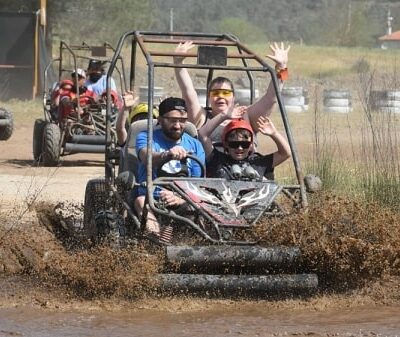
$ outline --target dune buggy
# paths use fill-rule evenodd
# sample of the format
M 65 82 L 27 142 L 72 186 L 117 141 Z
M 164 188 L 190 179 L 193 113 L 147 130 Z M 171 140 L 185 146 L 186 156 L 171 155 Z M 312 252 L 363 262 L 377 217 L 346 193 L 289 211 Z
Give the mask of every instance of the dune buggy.
M 275 86 L 280 112 L 291 148 L 295 172 L 298 183 L 293 185 L 281 185 L 274 181 L 256 181 L 251 173 L 238 180 L 180 177 L 162 177 L 152 180 L 152 131 L 159 127 L 149 111 L 148 120 L 134 122 L 130 127 L 118 176 L 110 142 L 106 141 L 105 178 L 91 179 L 86 185 L 84 212 L 84 229 L 87 236 L 93 242 L 108 240 L 117 245 L 148 239 L 143 234 L 147 214 L 139 218 L 133 208 L 132 191 L 137 185 L 135 178 L 137 159 L 135 144 L 138 132 L 148 130 L 148 146 L 147 181 L 141 185 L 147 188 L 146 204 L 157 217 L 160 223 L 173 232 L 171 241 L 167 244 L 161 239 L 148 238 L 152 244 L 164 246 L 166 259 L 165 268 L 159 277 L 163 289 L 227 293 L 234 292 L 277 294 L 314 290 L 318 285 L 317 275 L 305 273 L 294 274 L 301 251 L 296 247 L 260 247 L 256 240 L 250 239 L 245 235 L 266 217 L 282 217 L 292 208 L 302 208 L 307 206 L 307 197 L 297 153 L 292 137 L 287 117 L 278 88 L 276 73 L 262 58 L 241 43 L 232 35 L 189 33 L 164 33 L 132 31 L 124 34 L 120 39 L 107 74 L 109 81 L 124 44 L 131 41 L 131 87 L 135 84 L 139 56 L 146 60 L 149 93 L 148 104 L 153 107 L 153 94 L 155 71 L 161 68 L 172 68 L 182 66 L 172 63 L 175 45 L 186 40 L 193 40 L 198 47 L 196 52 L 184 55 L 198 62 L 183 65 L 188 68 L 207 71 L 207 82 L 211 81 L 217 70 L 238 72 L 247 78 L 250 84 L 250 98 L 254 100 L 255 81 L 254 74 L 268 75 Z M 168 209 L 153 197 L 154 188 L 165 188 L 173 191 L 186 201 L 185 209 Z M 112 108 L 108 99 L 106 114 L 106 140 L 112 136 L 109 128 Z M 188 122 L 185 131 L 193 136 L 197 136 L 197 129 Z
M 35 161 L 46 166 L 55 166 L 59 164 L 60 157 L 77 153 L 105 153 L 106 117 L 106 94 L 95 99 L 91 96 L 83 94 L 72 101 L 73 107 L 73 112 L 64 118 L 60 117 L 59 108 L 55 102 L 55 98 L 63 80 L 71 78 L 71 74 L 79 68 L 85 69 L 91 59 L 95 59 L 107 65 L 110 61 L 106 54 L 114 53 L 114 49 L 108 42 L 101 46 L 90 46 L 85 43 L 78 46 L 70 46 L 65 42 L 61 40 L 59 50 L 59 57 L 50 61 L 44 72 L 44 85 L 45 91 L 43 97 L 43 104 L 44 118 L 35 120 L 33 135 L 33 156 Z M 109 120 L 111 134 L 109 141 L 114 153 L 118 158 L 118 148 L 114 131 L 117 115 L 117 98 L 115 94 L 112 98 Z M 123 93 L 126 87 L 125 78 L 125 69 L 122 57 L 118 58 L 116 68 L 118 88 Z M 50 86 L 49 79 L 51 72 L 56 65 L 58 65 L 58 80 Z

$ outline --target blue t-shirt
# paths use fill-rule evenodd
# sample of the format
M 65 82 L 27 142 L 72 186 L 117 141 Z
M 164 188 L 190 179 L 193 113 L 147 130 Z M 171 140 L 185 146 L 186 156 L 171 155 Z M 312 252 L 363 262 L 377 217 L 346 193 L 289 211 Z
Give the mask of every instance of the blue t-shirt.
M 96 82 L 91 82 L 90 79 L 86 79 L 85 85 L 87 89 L 93 92 L 98 96 L 102 95 L 106 90 L 107 79 L 107 75 L 105 74 Z M 111 90 L 117 91 L 115 82 L 113 78 L 111 78 Z
M 204 149 L 201 143 L 198 139 L 194 138 L 186 133 L 183 133 L 181 139 L 178 141 L 168 140 L 161 129 L 156 129 L 153 134 L 153 152 L 165 152 L 176 146 L 182 146 L 186 151 L 190 152 L 200 160 L 204 165 L 205 161 L 205 154 Z M 201 177 L 201 167 L 197 162 L 189 158 L 188 157 L 187 162 L 188 173 L 190 177 Z M 172 160 L 163 165 L 162 170 L 171 174 L 179 172 L 181 169 L 181 164 L 179 160 Z M 136 139 L 136 149 L 138 155 L 143 148 L 147 148 L 147 130 L 139 133 Z M 146 166 L 139 160 L 137 181 L 141 183 L 146 181 Z M 139 195 L 146 195 L 146 188 L 139 188 Z M 152 176 L 154 180 L 157 176 L 157 167 L 153 167 L 153 172 Z

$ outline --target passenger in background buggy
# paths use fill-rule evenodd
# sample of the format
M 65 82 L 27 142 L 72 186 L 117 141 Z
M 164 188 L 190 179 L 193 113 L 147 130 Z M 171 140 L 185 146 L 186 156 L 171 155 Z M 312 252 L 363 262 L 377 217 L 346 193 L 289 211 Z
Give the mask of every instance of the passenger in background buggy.
M 79 68 L 71 74 L 73 84 L 69 90 L 63 90 L 59 96 L 59 124 L 68 124 L 68 120 L 72 120 L 77 121 L 79 116 L 85 134 L 91 134 L 94 132 L 91 119 L 89 114 L 85 113 L 86 108 L 95 102 L 96 96 L 93 92 L 87 89 L 84 85 L 86 78 L 86 72 L 82 69 Z M 79 110 L 78 107 L 78 98 L 79 100 Z
M 290 147 L 286 139 L 277 130 L 271 120 L 267 117 L 260 116 L 257 122 L 259 132 L 270 137 L 275 143 L 277 147 L 277 151 L 267 155 L 262 155 L 254 151 L 254 133 L 249 122 L 241 118 L 247 111 L 247 107 L 236 107 L 226 114 L 221 113 L 209 121 L 206 126 L 199 130 L 199 137 L 203 144 L 206 156 L 207 176 L 214 178 L 225 178 L 231 180 L 256 180 L 260 181 L 265 178 L 270 180 L 274 180 L 274 168 L 289 158 L 291 155 Z M 232 120 L 223 128 L 221 140 L 224 152 L 218 151 L 214 146 L 210 136 L 216 127 L 228 119 Z

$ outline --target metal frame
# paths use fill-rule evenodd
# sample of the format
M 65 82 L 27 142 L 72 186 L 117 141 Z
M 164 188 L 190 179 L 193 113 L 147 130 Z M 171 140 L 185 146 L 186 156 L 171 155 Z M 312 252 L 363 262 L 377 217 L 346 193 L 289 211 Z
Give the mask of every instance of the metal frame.
M 137 72 L 136 65 L 137 53 L 141 52 L 147 63 L 148 77 L 148 105 L 153 107 L 154 73 L 156 68 L 183 68 L 208 70 L 207 82 L 211 81 L 214 70 L 239 71 L 245 72 L 250 82 L 251 102 L 253 102 L 255 89 L 253 73 L 257 72 L 268 73 L 274 86 L 281 116 L 292 153 L 292 157 L 298 184 L 293 186 L 282 186 L 282 193 L 290 200 L 294 200 L 297 190 L 300 195 L 300 207 L 307 207 L 306 189 L 304 183 L 297 150 L 294 142 L 287 115 L 282 99 L 275 70 L 259 56 L 241 43 L 236 37 L 226 34 L 182 33 L 171 32 L 173 33 L 142 31 L 129 31 L 122 35 L 117 46 L 107 74 L 106 146 L 105 161 L 105 179 L 113 194 L 119 194 L 115 186 L 115 168 L 111 149 L 109 145 L 111 136 L 110 129 L 111 96 L 109 88 L 111 87 L 111 79 L 117 60 L 120 56 L 122 49 L 128 38 L 131 38 L 131 64 L 129 85 L 131 90 L 134 86 Z M 176 65 L 172 61 L 172 57 L 183 55 L 175 52 L 163 52 L 149 49 L 156 44 L 167 44 L 174 45 L 192 39 L 195 45 L 218 46 L 224 46 L 228 48 L 227 61 L 240 60 L 243 65 L 239 66 L 229 62 L 224 66 L 189 64 Z M 184 221 L 196 230 L 198 226 L 188 219 L 161 210 L 155 206 L 153 195 L 154 186 L 169 184 L 163 179 L 152 180 L 152 152 L 153 132 L 152 113 L 150 108 L 148 117 L 147 170 L 147 201 L 152 211 L 160 215 L 167 215 L 178 220 Z M 171 62 L 160 61 L 156 58 L 170 56 Z M 184 56 L 191 58 L 198 57 L 196 53 L 188 53 Z M 140 221 L 134 218 L 135 226 L 140 229 Z M 120 196 L 116 196 L 119 201 L 123 201 Z M 217 242 L 210 238 L 206 238 L 213 242 Z M 250 61 L 256 65 L 249 65 Z
M 70 73 L 78 68 L 78 63 L 84 60 L 88 61 L 93 58 L 100 59 L 105 62 L 111 63 L 110 58 L 92 55 L 92 46 L 84 42 L 80 45 L 70 45 L 64 41 L 60 41 L 59 50 L 59 57 L 51 60 L 47 65 L 44 72 L 44 77 L 43 81 L 44 85 L 43 101 L 44 117 L 47 122 L 51 122 L 50 106 L 51 92 L 53 88 L 49 88 L 48 78 L 49 70 L 58 62 L 58 81 L 60 81 L 66 72 Z M 66 149 L 63 144 L 65 139 L 63 130 L 60 140 L 60 156 L 83 152 L 92 153 L 104 152 L 104 140 L 99 139 L 100 136 L 80 136 L 76 136 L 74 141 L 78 143 L 83 142 L 81 145 L 70 144 L 71 149 Z M 121 93 L 125 92 L 127 87 L 126 78 L 126 68 L 122 56 L 116 59 L 119 65 L 114 67 L 118 75 Z M 98 133 L 104 137 L 106 133 L 106 125 L 103 126 L 103 121 L 94 115 L 92 115 L 94 124 Z M 115 53 L 115 49 L 109 42 L 104 42 L 102 46 L 107 51 Z M 72 69 L 65 65 L 64 59 L 68 54 L 72 59 Z M 96 112 L 100 109 L 104 110 L 100 106 L 95 108 Z M 76 122 L 80 123 L 80 117 L 78 114 Z M 108 144 L 114 147 L 114 157 L 116 157 L 115 152 L 115 146 L 112 144 Z M 80 101 L 77 100 L 78 110 L 80 107 Z M 78 77 L 74 80 L 78 81 Z

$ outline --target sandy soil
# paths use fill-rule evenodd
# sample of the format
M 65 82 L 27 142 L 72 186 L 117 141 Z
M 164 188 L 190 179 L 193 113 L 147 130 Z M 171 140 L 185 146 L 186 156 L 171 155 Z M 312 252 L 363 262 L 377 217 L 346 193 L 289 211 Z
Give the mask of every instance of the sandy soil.
M 104 175 L 103 162 L 103 156 L 96 154 L 79 154 L 63 157 L 60 166 L 53 168 L 37 167 L 33 161 L 32 148 L 32 133 L 33 124 L 24 123 L 17 126 L 12 136 L 8 141 L 0 142 L 0 199 L 3 204 L 13 204 L 17 200 L 23 200 L 37 194 L 39 200 L 66 200 L 83 201 L 86 183 L 89 179 Z

